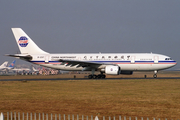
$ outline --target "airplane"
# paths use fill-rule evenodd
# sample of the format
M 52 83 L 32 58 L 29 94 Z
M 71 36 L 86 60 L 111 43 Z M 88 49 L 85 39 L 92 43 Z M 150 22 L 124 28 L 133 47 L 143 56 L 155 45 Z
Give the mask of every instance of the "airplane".
M 15 68 L 11 70 L 19 72 L 26 71 L 32 71 L 28 68 Z
M 0 66 L 0 70 L 6 70 L 4 69 L 8 70 L 13 69 L 16 61 L 15 59 L 7 68 L 8 61 L 6 61 Z
M 35 66 L 32 66 L 32 67 L 32 71 L 35 72 L 39 72 L 39 70 L 33 67 Z
M 7 67 L 8 61 L 6 61 L 0 66 L 0 70 L 5 69 Z
M 106 75 L 117 75 L 121 74 L 132 75 L 134 70 L 135 71 L 154 71 L 154 73 L 153 77 L 156 78 L 159 70 L 163 70 L 174 66 L 178 63 L 177 62 L 171 58 L 165 55 L 150 53 L 93 53 L 87 54 L 89 53 L 73 54 L 51 54 L 45 51 L 38 47 L 32 39 L 20 28 L 12 28 L 12 30 L 21 54 L 5 54 L 8 56 L 19 58 L 28 62 L 55 69 L 71 71 L 90 71 L 93 73 L 88 76 L 89 79 L 96 79 L 94 78 L 102 79 L 106 77 Z M 101 73 L 95 76 L 95 71 L 99 71 Z

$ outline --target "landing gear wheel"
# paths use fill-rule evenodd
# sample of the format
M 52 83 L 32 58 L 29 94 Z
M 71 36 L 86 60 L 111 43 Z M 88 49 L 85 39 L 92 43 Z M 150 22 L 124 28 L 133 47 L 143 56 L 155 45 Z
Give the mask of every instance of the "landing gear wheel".
M 97 77 L 97 75 L 89 75 L 88 78 L 91 79 L 96 79 Z
M 94 77 L 91 75 L 89 75 L 88 78 L 91 79 Z
M 156 78 L 157 78 L 157 75 L 158 71 L 156 70 L 155 69 L 153 77 Z
M 100 74 L 96 77 L 99 79 L 103 78 L 102 77 L 102 75 Z
M 97 77 L 97 75 L 93 75 L 93 79 L 96 79 Z
M 90 75 L 89 74 L 88 79 L 102 79 L 106 78 L 106 75 L 98 74 L 100 75 Z
M 104 79 L 106 76 L 102 74 L 100 74 L 96 77 L 99 79 Z
M 156 78 L 157 78 L 157 74 L 154 74 L 153 77 Z
M 102 75 L 102 79 L 105 79 L 106 77 L 106 75 Z

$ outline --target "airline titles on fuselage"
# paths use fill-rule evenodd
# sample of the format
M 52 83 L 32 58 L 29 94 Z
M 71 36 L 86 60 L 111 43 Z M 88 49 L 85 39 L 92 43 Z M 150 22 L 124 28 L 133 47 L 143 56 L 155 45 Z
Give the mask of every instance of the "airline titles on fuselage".
M 49 58 L 53 59 L 51 60 L 55 59 L 53 60 L 58 59 L 79 59 L 80 61 L 80 58 L 84 60 L 111 60 L 109 59 L 116 60 L 131 60 L 131 56 L 129 55 L 126 56 L 126 55 L 117 56 L 119 55 L 114 56 L 100 55 L 102 54 L 98 55 L 91 56 L 93 55 L 91 55 L 87 56 L 89 55 L 85 56 L 50 56 Z M 153 60 L 153 58 L 140 58 L 140 60 L 147 61 Z M 44 56 L 37 56 L 38 59 L 43 59 L 46 57 Z

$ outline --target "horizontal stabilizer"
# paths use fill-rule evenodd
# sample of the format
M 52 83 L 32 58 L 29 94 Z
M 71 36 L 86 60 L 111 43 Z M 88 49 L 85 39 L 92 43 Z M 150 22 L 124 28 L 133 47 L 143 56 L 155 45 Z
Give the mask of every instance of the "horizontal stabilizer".
M 14 57 L 22 59 L 28 61 L 32 60 L 32 56 L 28 55 L 19 54 L 9 55 L 11 54 L 6 54 L 6 56 Z

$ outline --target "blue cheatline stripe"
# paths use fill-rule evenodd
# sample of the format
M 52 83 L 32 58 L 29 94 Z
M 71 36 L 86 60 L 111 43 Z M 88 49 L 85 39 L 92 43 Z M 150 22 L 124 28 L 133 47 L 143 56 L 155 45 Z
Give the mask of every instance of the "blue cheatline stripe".
M 176 63 L 176 61 L 160 61 L 158 62 L 167 63 Z
M 86 61 L 84 62 L 89 62 L 102 63 L 131 63 L 131 61 Z M 135 61 L 135 63 L 154 63 L 154 61 Z M 160 63 L 176 63 L 176 61 L 157 61 Z M 29 62 L 36 63 L 43 63 L 46 61 L 31 61 Z M 60 63 L 62 62 L 56 61 L 49 61 L 49 63 Z
M 132 62 L 130 61 L 89 61 L 90 62 L 123 62 L 121 63 L 128 62 Z M 88 61 L 87 61 L 87 62 L 88 62 Z
M 46 62 L 44 61 L 29 61 L 32 62 Z M 48 61 L 51 62 L 55 63 L 58 62 L 59 64 L 59 61 Z
M 154 63 L 154 61 L 134 61 L 137 63 L 152 63 L 150 62 Z

